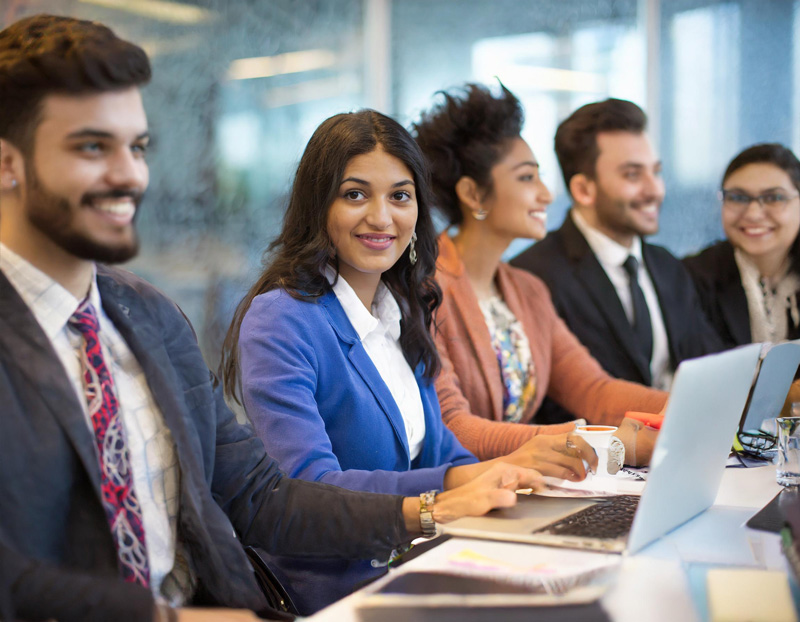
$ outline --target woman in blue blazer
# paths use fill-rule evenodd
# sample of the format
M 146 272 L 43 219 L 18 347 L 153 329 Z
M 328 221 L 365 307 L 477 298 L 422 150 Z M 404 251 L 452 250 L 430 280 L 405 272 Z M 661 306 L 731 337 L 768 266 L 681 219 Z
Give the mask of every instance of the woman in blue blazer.
M 330 117 L 313 134 L 299 165 L 282 231 L 271 247 L 272 256 L 267 268 L 239 306 L 225 344 L 223 372 L 227 392 L 236 399 L 239 387 L 246 411 L 269 452 L 289 475 L 359 490 L 412 495 L 452 488 L 472 480 L 491 466 L 478 462 L 443 424 L 433 381 L 441 366 L 429 328 L 442 295 L 435 281 L 436 237 L 429 210 L 430 192 L 425 160 L 409 133 L 393 120 L 374 111 L 367 110 Z M 276 558 L 276 570 L 290 587 L 301 613 L 309 613 L 348 593 L 356 582 L 376 575 L 388 560 L 366 560 L 354 563 L 325 560 L 310 562 Z M 593 451 L 581 440 L 563 437 L 560 450 L 544 449 L 540 441 L 522 447 L 504 460 L 562 477 L 581 479 L 586 475 L 581 459 L 597 460 Z
M 243 322 L 240 333 L 240 350 L 244 404 L 257 431 L 283 470 L 294 477 L 328 483 L 351 489 L 413 496 L 428 490 L 444 488 L 445 473 L 452 466 L 477 462 L 443 423 L 434 386 L 424 373 L 424 364 L 418 364 L 414 374 L 424 407 L 425 441 L 421 451 L 412 462 L 402 414 L 333 291 L 325 292 L 314 302 L 299 300 L 280 289 L 256 296 Z

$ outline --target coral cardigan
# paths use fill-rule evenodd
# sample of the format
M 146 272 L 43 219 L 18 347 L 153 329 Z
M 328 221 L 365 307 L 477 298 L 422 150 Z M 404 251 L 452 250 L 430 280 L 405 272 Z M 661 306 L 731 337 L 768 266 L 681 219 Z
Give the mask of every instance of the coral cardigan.
M 440 236 L 436 278 L 443 291 L 443 302 L 436 315 L 436 340 L 444 369 L 435 382 L 443 419 L 465 447 L 482 460 L 508 454 L 538 433 L 561 433 L 574 429 L 572 423 L 538 426 L 503 422 L 503 385 L 497 359 L 482 312 L 452 240 L 444 233 Z M 541 279 L 501 262 L 497 272 L 497 285 L 506 304 L 521 323 L 530 343 L 532 358 L 536 372 L 536 397 L 523 414 L 521 424 L 531 421 L 546 395 L 564 407 L 593 423 L 619 425 L 628 409 L 658 413 L 666 403 L 667 393 L 610 377 L 558 317 L 547 289 Z

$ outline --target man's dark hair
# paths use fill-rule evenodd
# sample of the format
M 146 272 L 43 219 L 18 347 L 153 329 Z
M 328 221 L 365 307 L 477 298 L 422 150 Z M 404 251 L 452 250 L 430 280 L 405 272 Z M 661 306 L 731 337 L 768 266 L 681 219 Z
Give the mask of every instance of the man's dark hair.
M 118 90 L 147 83 L 151 76 L 150 64 L 146 54 L 140 47 L 119 38 L 108 28 L 98 23 L 66 17 L 42 14 L 30 17 L 16 22 L 0 32 L 0 137 L 12 143 L 26 154 L 30 153 L 34 133 L 39 121 L 43 99 L 49 94 L 87 94 Z
M 461 90 L 450 92 L 439 92 L 443 97 L 443 101 L 424 114 L 412 129 L 419 145 L 429 162 L 437 207 L 443 214 L 451 225 L 460 224 L 464 218 L 456 191 L 456 184 L 462 176 L 470 177 L 490 196 L 493 190 L 491 170 L 507 153 L 513 139 L 519 137 L 524 123 L 524 113 L 519 101 L 505 86 L 496 98 L 487 87 L 476 84 L 467 84 Z
M 572 177 L 578 174 L 585 174 L 590 180 L 594 178 L 599 151 L 597 144 L 597 135 L 602 132 L 612 132 L 619 131 L 640 134 L 646 130 L 647 118 L 641 108 L 629 101 L 611 98 L 604 101 L 592 103 L 579 108 L 560 124 L 555 134 L 555 149 L 566 187 L 568 191 Z

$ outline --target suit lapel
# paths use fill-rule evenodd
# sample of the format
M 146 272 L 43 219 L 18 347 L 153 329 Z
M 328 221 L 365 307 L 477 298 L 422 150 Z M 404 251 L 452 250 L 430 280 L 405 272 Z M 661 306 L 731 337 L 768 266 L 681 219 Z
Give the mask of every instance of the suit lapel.
M 196 458 L 200 450 L 190 442 L 181 414 L 185 411 L 185 406 L 179 398 L 182 385 L 173 368 L 161 334 L 157 332 L 151 313 L 145 306 L 142 298 L 131 288 L 121 284 L 98 266 L 97 282 L 105 312 L 127 344 L 145 374 L 148 386 L 164 420 L 172 435 L 182 474 L 181 480 L 182 488 L 188 474 L 203 474 L 203 468 Z
M 348 358 L 367 386 L 372 393 L 391 425 L 406 454 L 406 458 L 410 460 L 410 454 L 405 426 L 401 413 L 388 388 L 363 346 L 356 332 L 333 291 L 329 291 L 320 297 L 320 301 L 333 328 L 342 342 L 346 344 Z
M 752 339 L 747 299 L 737 272 L 737 279 L 730 281 L 719 289 L 719 308 L 736 344 L 741 345 L 750 343 Z
M 423 412 L 426 429 L 426 433 L 420 453 L 415 460 L 415 464 L 422 466 L 438 466 L 440 462 L 438 455 L 441 450 L 440 444 L 433 442 L 435 436 L 433 432 L 437 426 L 443 425 L 440 418 L 439 422 L 433 421 L 433 416 L 439 416 L 438 400 L 435 405 L 431 401 L 431 396 L 436 400 L 436 395 L 435 391 L 427 391 L 425 388 L 428 382 L 424 376 L 424 365 L 419 364 L 414 372 L 415 379 L 418 387 L 423 408 Z
M 56 352 L 30 310 L 4 275 L 0 271 L 0 360 L 12 373 L 17 372 L 26 378 L 32 387 L 36 388 L 36 397 L 42 401 L 64 431 L 79 457 L 100 499 L 100 470 L 93 436 L 86 421 L 83 408 Z M 36 410 L 31 408 L 31 417 Z
M 593 300 L 597 310 L 606 320 L 611 331 L 623 347 L 625 352 L 640 372 L 644 383 L 649 385 L 651 380 L 650 365 L 638 348 L 634 339 L 634 334 L 615 289 L 581 232 L 568 215 L 561 229 L 567 255 L 574 268 L 576 277 L 582 284 Z

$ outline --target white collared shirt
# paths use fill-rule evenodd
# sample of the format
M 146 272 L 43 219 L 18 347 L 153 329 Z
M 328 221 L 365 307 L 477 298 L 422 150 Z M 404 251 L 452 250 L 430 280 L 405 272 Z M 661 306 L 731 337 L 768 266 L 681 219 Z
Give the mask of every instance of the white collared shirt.
M 591 227 L 577 209 L 572 209 L 570 213 L 575 225 L 584 236 L 592 251 L 614 287 L 629 322 L 633 321 L 633 303 L 630 290 L 630 278 L 623 265 L 630 254 L 638 261 L 638 280 L 648 307 L 653 333 L 653 348 L 650 366 L 653 387 L 663 390 L 669 390 L 674 372 L 671 368 L 668 339 L 657 293 L 642 257 L 641 237 L 634 237 L 632 248 L 626 248 L 601 232 Z
M 367 353 L 390 392 L 401 413 L 405 426 L 411 461 L 418 456 L 423 446 L 426 430 L 423 406 L 418 385 L 413 371 L 406 360 L 399 343 L 401 311 L 389 289 L 381 282 L 378 287 L 372 305 L 372 313 L 368 311 L 353 289 L 341 275 L 336 280 L 336 273 L 330 266 L 326 266 L 325 275 Z
M 95 279 L 93 277 L 89 292 L 90 301 L 99 317 L 101 346 L 115 386 L 127 440 L 134 486 L 142 511 L 150 573 L 151 589 L 156 598 L 163 599 L 160 589 L 165 576 L 172 570 L 175 561 L 180 472 L 172 436 L 152 395 L 141 367 L 128 346 L 104 311 Z M 50 341 L 62 364 L 82 406 L 89 431 L 95 436 L 85 397 L 80 352 L 84 346 L 82 336 L 68 325 L 68 321 L 81 302 L 62 286 L 4 245 L 0 243 L 0 269 L 29 308 Z M 182 604 L 186 594 L 175 594 L 172 589 L 169 600 L 174 605 Z M 186 590 L 190 582 L 189 576 L 173 577 Z

